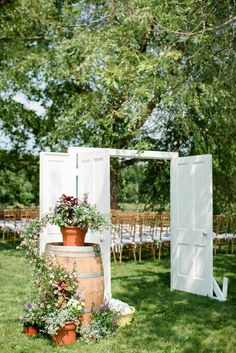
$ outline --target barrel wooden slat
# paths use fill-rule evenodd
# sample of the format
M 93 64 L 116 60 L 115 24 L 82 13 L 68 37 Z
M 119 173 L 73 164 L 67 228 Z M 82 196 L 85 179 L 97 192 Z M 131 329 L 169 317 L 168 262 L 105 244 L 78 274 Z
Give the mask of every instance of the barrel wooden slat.
M 46 246 L 45 253 L 46 257 L 50 258 L 54 264 L 58 264 L 62 266 L 67 270 L 71 272 L 74 267 L 74 263 L 76 265 L 76 269 L 79 274 L 78 279 L 78 286 L 85 296 L 85 312 L 82 319 L 83 323 L 89 323 L 91 320 L 91 312 L 94 307 L 103 304 L 104 298 L 104 280 L 103 275 L 102 260 L 99 246 L 88 244 L 84 246 L 63 246 L 62 243 L 48 243 Z

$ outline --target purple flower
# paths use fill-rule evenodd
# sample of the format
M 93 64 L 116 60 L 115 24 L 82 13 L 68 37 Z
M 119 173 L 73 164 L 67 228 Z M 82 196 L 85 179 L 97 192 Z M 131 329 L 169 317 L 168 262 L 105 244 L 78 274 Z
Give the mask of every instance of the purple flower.
M 26 310 L 31 310 L 33 307 L 32 303 L 29 303 L 25 305 L 24 308 Z

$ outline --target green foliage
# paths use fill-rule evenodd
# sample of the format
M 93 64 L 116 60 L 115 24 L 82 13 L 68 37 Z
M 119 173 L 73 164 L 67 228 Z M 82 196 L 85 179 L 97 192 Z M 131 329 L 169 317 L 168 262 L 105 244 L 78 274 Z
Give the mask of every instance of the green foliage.
M 137 204 L 144 201 L 140 196 L 141 191 L 140 187 L 145 177 L 145 163 L 138 163 L 125 168 L 122 168 L 120 177 L 121 179 L 119 184 L 118 199 L 119 203 L 135 203 Z
M 1 48 L 0 53 L 0 113 L 2 129 L 11 142 L 11 146 L 19 152 L 25 150 L 30 140 L 35 151 L 47 148 L 65 151 L 68 145 L 177 151 L 182 155 L 212 153 L 214 161 L 214 206 L 216 211 L 235 210 L 236 197 L 235 188 L 236 172 L 235 161 L 235 135 L 236 131 L 235 114 L 236 99 L 235 94 L 236 75 L 235 70 L 235 1 L 210 1 L 205 2 L 189 0 L 182 2 L 145 0 L 115 1 L 62 1 L 50 2 L 43 0 L 37 1 L 2 1 L 0 7 Z M 45 114 L 40 115 L 14 99 L 18 92 L 24 93 L 29 100 L 39 102 L 45 108 Z M 149 185 L 158 184 L 154 187 L 159 191 L 162 185 L 162 177 L 158 182 L 151 165 L 146 177 Z M 155 203 L 156 191 L 147 200 L 148 205 Z M 168 199 L 166 191 L 163 199 Z
M 78 288 L 78 274 L 75 268 L 70 272 L 58 264 L 54 264 L 47 258 L 39 253 L 38 244 L 39 236 L 44 224 L 45 220 L 34 220 L 29 224 L 21 235 L 22 239 L 19 249 L 24 250 L 25 255 L 29 262 L 34 280 L 33 284 L 35 288 L 34 296 L 27 305 L 24 305 L 24 313 L 20 318 L 23 325 L 28 326 L 32 324 L 38 328 L 42 332 L 51 335 L 55 335 L 60 327 L 63 327 L 67 321 L 73 321 L 77 326 L 79 323 L 79 319 L 84 303 L 84 299 Z
M 158 210 L 156 211 L 170 210 L 170 161 L 149 161 L 146 165 L 144 173 L 144 177 L 141 182 L 140 187 L 140 194 L 139 198 L 145 205 L 145 209 Z
M 19 155 L 19 154 L 13 151 L 12 152 L 4 150 L 0 151 L 1 170 L 0 168 L 0 181 L 1 185 L 0 192 L 0 207 L 2 208 L 12 206 L 32 205 L 33 204 L 38 205 L 39 199 L 39 162 L 37 157 L 28 153 L 28 154 Z
M 170 163 L 161 161 L 151 161 L 141 162 L 125 168 L 121 172 L 118 198 L 119 204 L 133 204 L 136 209 L 140 209 L 140 204 L 144 205 L 144 210 L 156 210 L 161 211 L 165 209 L 169 209 L 170 199 Z
M 87 343 L 89 343 L 93 341 L 98 341 L 104 338 L 110 337 L 110 336 L 114 335 L 117 328 L 116 323 L 116 322 L 118 315 L 115 311 L 110 309 L 108 306 L 104 305 L 105 306 L 102 306 L 93 313 L 93 318 L 91 324 L 85 324 L 80 327 L 78 331 L 80 335 L 82 340 Z

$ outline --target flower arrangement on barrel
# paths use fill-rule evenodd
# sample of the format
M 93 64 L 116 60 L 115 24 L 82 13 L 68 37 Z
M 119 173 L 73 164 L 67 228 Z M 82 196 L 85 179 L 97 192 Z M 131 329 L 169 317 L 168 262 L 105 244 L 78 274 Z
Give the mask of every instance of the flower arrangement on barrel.
M 103 214 L 97 210 L 97 208 L 88 202 L 88 196 L 86 193 L 82 199 L 76 198 L 72 196 L 66 196 L 64 193 L 59 199 L 56 204 L 56 205 L 46 216 L 49 223 L 54 224 L 60 227 L 63 238 L 63 246 L 83 246 L 86 233 L 89 229 L 93 231 L 100 230 L 105 227 L 109 226 L 109 222 Z
M 127 304 L 117 300 L 113 299 L 109 302 L 93 308 L 92 319 L 90 323 L 84 323 L 83 320 L 85 300 L 85 294 L 81 291 L 78 280 L 79 270 L 75 264 L 71 272 L 44 255 L 40 255 L 38 247 L 39 241 L 39 236 L 42 229 L 48 222 L 62 226 L 68 225 L 77 227 L 83 229 L 91 228 L 95 230 L 108 225 L 106 218 L 92 206 L 88 202 L 86 197 L 81 201 L 76 198 L 70 196 L 62 195 L 55 208 L 40 220 L 34 220 L 29 224 L 21 235 L 22 239 L 19 248 L 25 251 L 26 257 L 29 261 L 33 275 L 34 283 L 33 295 L 23 307 L 23 312 L 20 318 L 24 328 L 24 332 L 29 335 L 37 333 L 51 337 L 54 342 L 60 345 L 70 344 L 76 342 L 77 337 L 86 342 L 96 341 L 114 334 L 119 326 L 123 326 L 120 320 L 123 315 L 129 309 Z M 130 313 L 133 309 L 130 306 Z
M 39 254 L 38 243 L 38 239 L 40 231 L 45 224 L 41 221 L 37 221 L 33 220 L 28 226 L 22 236 L 22 241 L 19 248 L 25 251 L 26 258 L 28 259 L 32 270 L 34 282 L 33 298 L 30 298 L 28 304 L 24 305 L 22 314 L 20 319 L 24 327 L 24 331 L 29 335 L 38 332 L 51 336 L 58 344 L 66 344 L 68 339 L 70 344 L 76 340 L 76 330 L 80 323 L 80 316 L 83 310 L 84 302 L 83 294 L 79 291 L 77 280 L 78 273 L 75 268 L 70 273 L 63 267 L 53 263 L 47 258 Z M 70 324 L 69 332 L 65 334 L 67 324 Z

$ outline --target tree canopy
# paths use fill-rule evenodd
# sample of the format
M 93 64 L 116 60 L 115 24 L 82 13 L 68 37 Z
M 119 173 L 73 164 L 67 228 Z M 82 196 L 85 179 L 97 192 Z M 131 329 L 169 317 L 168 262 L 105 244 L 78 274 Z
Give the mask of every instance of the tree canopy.
M 2 132 L 9 141 L 10 148 L 17 155 L 30 152 L 35 155 L 42 149 L 59 150 L 63 151 L 70 145 L 83 146 L 179 151 L 180 155 L 212 153 L 214 162 L 214 201 L 215 211 L 231 210 L 235 207 L 236 195 L 235 139 L 236 133 L 235 104 L 235 55 L 236 43 L 235 32 L 236 18 L 234 1 L 193 0 L 177 1 L 132 0 L 92 1 L 0 0 L 0 13 L 0 111 Z M 142 188 L 145 201 L 150 205 L 154 205 L 162 184 L 161 180 L 168 179 L 168 168 L 151 162 L 146 169 L 146 178 Z M 44 114 L 39 114 L 15 98 L 21 93 L 30 101 L 38 102 L 44 109 Z M 119 171 L 126 163 L 113 162 L 113 184 L 119 180 Z M 146 191 L 148 185 L 153 185 L 152 193 Z M 162 199 L 168 201 L 168 194 L 166 190 Z

